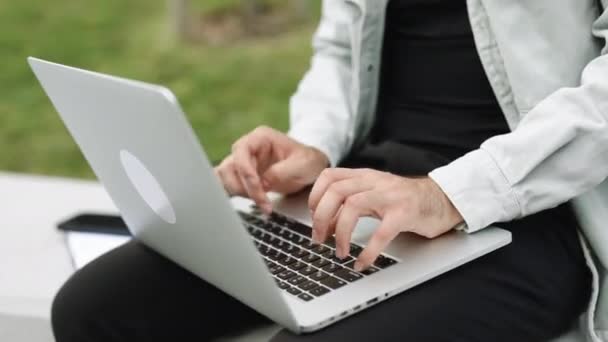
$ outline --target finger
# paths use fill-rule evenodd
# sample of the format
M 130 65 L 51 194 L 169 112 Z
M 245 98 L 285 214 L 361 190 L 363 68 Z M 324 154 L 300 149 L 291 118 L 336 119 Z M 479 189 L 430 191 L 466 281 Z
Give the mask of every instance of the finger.
M 308 203 L 310 210 L 314 211 L 316 208 L 322 196 L 330 185 L 335 182 L 345 179 L 354 177 L 362 173 L 360 169 L 336 168 L 326 168 L 321 174 L 313 186 L 310 193 Z
M 363 192 L 371 189 L 374 185 L 359 177 L 355 177 L 353 178 L 345 179 L 331 184 L 321 198 L 313 213 L 313 240 L 315 237 L 319 238 L 330 235 L 327 233 L 331 219 L 336 216 L 340 208 L 349 197 L 355 194 Z M 320 243 L 324 241 L 317 241 Z
M 242 183 L 235 169 L 234 168 L 230 168 L 225 170 L 221 171 L 222 175 L 222 181 L 227 192 L 232 196 L 245 196 L 246 192 Z
M 256 151 L 262 149 L 265 143 L 262 138 L 257 135 L 251 135 L 245 140 L 241 141 L 234 145 L 233 149 L 234 163 L 237 173 L 243 185 L 248 196 L 264 211 L 268 213 L 272 211 L 270 201 L 265 192 L 259 175 L 257 170 Z
M 299 190 L 298 188 L 303 187 L 311 183 L 314 178 L 306 173 L 307 167 L 302 161 L 301 159 L 297 157 L 290 157 L 284 160 L 278 162 L 271 166 L 262 176 L 263 182 L 267 183 L 269 188 L 280 193 L 290 193 Z
M 233 159 L 231 155 L 223 160 L 220 165 L 214 168 L 214 172 L 216 176 L 221 182 L 225 190 L 230 196 L 237 195 L 242 195 L 237 193 L 238 192 L 235 186 L 235 183 L 233 178 L 235 173 L 233 165 Z
M 372 265 L 373 263 L 380 254 L 388 245 L 400 232 L 400 221 L 391 217 L 385 217 L 378 228 L 371 237 L 367 246 L 362 251 L 354 265 L 356 271 L 360 271 L 365 269 Z
M 337 216 L 334 217 L 330 220 L 329 229 L 327 230 L 325 235 L 318 237 L 318 241 L 326 241 L 332 234 L 333 236 L 334 231 L 341 209 L 340 209 Z M 318 244 L 321 242 L 318 243 L 314 241 L 314 237 L 312 241 Z M 313 233 L 314 235 L 314 230 Z
M 360 193 L 348 198 L 345 204 L 340 211 L 335 226 L 336 254 L 337 257 L 343 259 L 349 255 L 350 247 L 350 243 L 354 229 L 360 217 L 369 216 L 372 212 L 369 208 L 370 206 L 364 203 L 367 199 L 364 193 Z

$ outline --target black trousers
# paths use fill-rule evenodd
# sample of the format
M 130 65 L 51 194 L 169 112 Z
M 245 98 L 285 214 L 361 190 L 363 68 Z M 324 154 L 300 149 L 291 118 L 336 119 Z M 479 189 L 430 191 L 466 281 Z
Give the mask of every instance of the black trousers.
M 280 331 L 272 341 L 333 341 L 490 342 L 504 342 L 548 341 L 569 329 L 585 308 L 590 295 L 591 279 L 577 237 L 577 224 L 568 205 L 564 205 L 522 219 L 499 225 L 513 232 L 513 242 L 507 246 L 429 281 L 364 311 L 315 333 L 297 336 L 287 331 Z M 206 341 L 255 326 L 268 323 L 267 319 L 136 241 L 133 241 L 106 254 L 74 274 L 56 296 L 52 310 L 53 329 L 58 342 L 113 341 Z

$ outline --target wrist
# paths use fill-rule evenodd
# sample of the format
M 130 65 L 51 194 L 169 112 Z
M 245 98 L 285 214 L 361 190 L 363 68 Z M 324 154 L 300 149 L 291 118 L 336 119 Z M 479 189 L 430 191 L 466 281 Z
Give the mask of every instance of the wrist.
M 311 163 L 315 166 L 315 169 L 319 169 L 322 170 L 330 166 L 330 162 L 328 156 L 320 150 L 314 147 L 310 146 L 306 146 L 306 147 L 309 151 L 310 155 L 310 159 Z
M 448 227 L 455 227 L 463 223 L 464 219 L 463 217 L 449 198 L 441 188 L 432 178 L 428 177 L 427 179 L 432 185 L 438 198 L 439 205 L 440 211 L 439 216 L 441 217 Z

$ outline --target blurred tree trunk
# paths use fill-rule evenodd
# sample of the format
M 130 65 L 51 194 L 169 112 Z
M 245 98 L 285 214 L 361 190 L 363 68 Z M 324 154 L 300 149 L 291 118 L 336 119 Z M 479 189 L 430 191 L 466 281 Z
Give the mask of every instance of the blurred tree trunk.
M 170 24 L 173 35 L 179 40 L 187 40 L 189 36 L 190 30 L 189 12 L 190 8 L 190 0 L 168 0 L 168 4 Z

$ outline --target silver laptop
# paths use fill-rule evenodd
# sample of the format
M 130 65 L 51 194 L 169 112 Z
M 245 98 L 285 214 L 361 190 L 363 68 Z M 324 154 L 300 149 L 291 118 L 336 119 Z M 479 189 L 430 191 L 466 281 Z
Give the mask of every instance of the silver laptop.
M 241 211 L 236 211 L 221 184 L 214 174 L 212 166 L 172 92 L 163 87 L 101 74 L 61 65 L 29 57 L 31 67 L 94 171 L 116 204 L 134 236 L 158 252 L 279 324 L 296 333 L 314 331 L 376 304 L 432 278 L 503 246 L 511 241 L 510 232 L 492 227 L 471 235 L 455 231 L 434 240 L 428 240 L 406 233 L 394 240 L 372 268 L 362 273 L 353 271 L 353 257 L 341 260 L 334 256 L 334 242 L 331 238 L 324 246 L 312 244 L 310 226 L 295 219 L 276 213 L 266 218 L 254 207 Z M 364 246 L 377 221 L 364 219 L 360 221 L 351 246 L 351 255 L 356 256 Z

